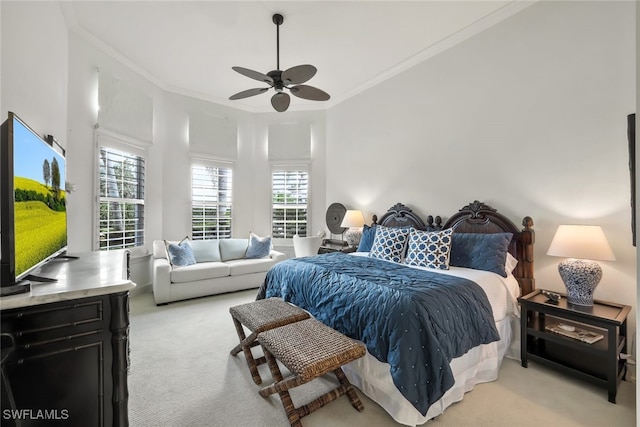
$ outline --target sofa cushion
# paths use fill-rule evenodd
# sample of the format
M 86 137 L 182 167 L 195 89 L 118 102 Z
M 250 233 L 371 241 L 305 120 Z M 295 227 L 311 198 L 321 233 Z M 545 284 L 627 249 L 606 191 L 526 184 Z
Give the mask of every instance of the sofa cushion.
M 229 276 L 230 268 L 227 264 L 220 262 L 204 262 L 182 267 L 173 268 L 170 274 L 170 279 L 172 283 L 183 283 Z
M 264 272 L 268 271 L 270 267 L 274 265 L 276 261 L 270 258 L 261 258 L 257 259 L 244 259 L 232 260 L 225 262 L 230 268 L 230 276 L 237 276 L 247 274 L 257 273 Z
M 248 245 L 248 239 L 242 239 L 233 238 L 229 239 L 223 239 L 219 240 L 219 245 L 221 257 L 221 261 L 225 261 L 244 258 L 245 256 Z
M 215 239 L 209 240 L 195 240 L 191 241 L 191 244 L 196 262 L 200 263 L 203 262 L 217 262 L 221 261 L 221 257 L 219 245 L 219 240 Z

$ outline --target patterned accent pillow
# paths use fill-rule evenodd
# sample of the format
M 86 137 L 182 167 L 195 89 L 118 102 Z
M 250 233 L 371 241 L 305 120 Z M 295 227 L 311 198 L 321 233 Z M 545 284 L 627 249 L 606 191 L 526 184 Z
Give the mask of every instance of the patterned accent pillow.
M 179 267 L 191 265 L 196 264 L 196 262 L 190 242 L 188 236 L 176 244 L 165 240 L 165 244 L 167 249 L 168 257 L 170 264 L 174 267 Z
M 407 256 L 404 261 L 405 264 L 445 270 L 449 269 L 449 261 L 452 241 L 451 236 L 453 230 L 451 229 L 433 232 L 429 232 L 418 230 L 412 227 L 409 239 Z
M 245 254 L 245 258 L 250 259 L 257 258 L 261 258 L 269 256 L 271 248 L 271 242 L 272 244 L 271 236 L 260 237 L 252 232 L 250 232 L 250 236 L 248 246 Z
M 378 225 L 376 227 L 375 235 L 369 256 L 375 258 L 381 259 L 398 263 L 402 262 L 406 246 L 406 243 L 410 232 L 410 228 L 396 228 L 386 227 Z

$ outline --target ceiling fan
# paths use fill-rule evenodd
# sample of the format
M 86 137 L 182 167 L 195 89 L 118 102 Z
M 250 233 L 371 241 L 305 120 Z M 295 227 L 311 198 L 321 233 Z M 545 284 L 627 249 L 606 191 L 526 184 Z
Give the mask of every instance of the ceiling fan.
M 247 77 L 269 84 L 276 92 L 271 99 L 271 103 L 274 109 L 279 112 L 283 112 L 287 110 L 290 104 L 290 96 L 284 92 L 284 88 L 288 90 L 294 95 L 300 98 L 317 101 L 325 101 L 331 99 L 329 94 L 315 87 L 302 84 L 309 80 L 316 74 L 317 70 L 314 66 L 308 64 L 295 66 L 284 71 L 280 71 L 279 56 L 279 27 L 284 21 L 282 14 L 274 14 L 272 19 L 277 28 L 277 69 L 269 72 L 265 74 L 245 68 L 236 66 L 232 67 L 233 70 Z M 257 95 L 266 92 L 269 88 L 264 87 L 262 88 L 254 88 L 242 91 L 231 96 L 229 100 L 237 100 Z

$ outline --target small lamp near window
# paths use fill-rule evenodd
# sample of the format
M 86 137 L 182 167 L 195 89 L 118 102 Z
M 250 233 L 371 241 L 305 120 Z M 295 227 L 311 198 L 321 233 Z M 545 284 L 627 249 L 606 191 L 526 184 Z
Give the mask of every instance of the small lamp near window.
M 341 227 L 349 227 L 344 233 L 345 238 L 348 244 L 353 247 L 358 245 L 362 236 L 362 228 L 365 223 L 363 213 L 359 210 L 347 210 L 342 220 Z
M 615 257 L 600 226 L 578 225 L 560 225 L 557 230 L 546 255 L 568 258 L 559 263 L 558 270 L 567 289 L 567 301 L 572 304 L 587 306 L 593 306 L 593 294 L 602 276 L 602 269 L 594 260 L 615 261 Z

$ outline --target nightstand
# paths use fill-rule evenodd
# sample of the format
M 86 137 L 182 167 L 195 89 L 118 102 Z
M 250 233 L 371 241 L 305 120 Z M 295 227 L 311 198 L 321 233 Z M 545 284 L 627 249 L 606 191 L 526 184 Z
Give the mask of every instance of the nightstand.
M 603 301 L 594 301 L 594 305 L 588 307 L 569 304 L 563 293 L 559 303 L 549 302 L 539 289 L 535 291 L 518 299 L 521 305 L 521 364 L 526 368 L 530 360 L 546 365 L 580 379 L 589 381 L 608 390 L 608 401 L 615 403 L 618 384 L 624 377 L 626 370 L 625 360 L 621 359 L 619 355 L 626 352 L 627 342 L 627 317 L 631 309 L 630 306 Z M 565 330 L 556 329 L 559 333 L 548 330 L 560 324 L 569 329 L 573 328 L 602 337 L 591 344 L 562 335 Z
M 353 246 L 347 246 L 329 243 L 323 243 L 318 250 L 318 254 L 322 254 L 326 253 L 337 252 L 349 253 L 356 252 L 357 248 Z

